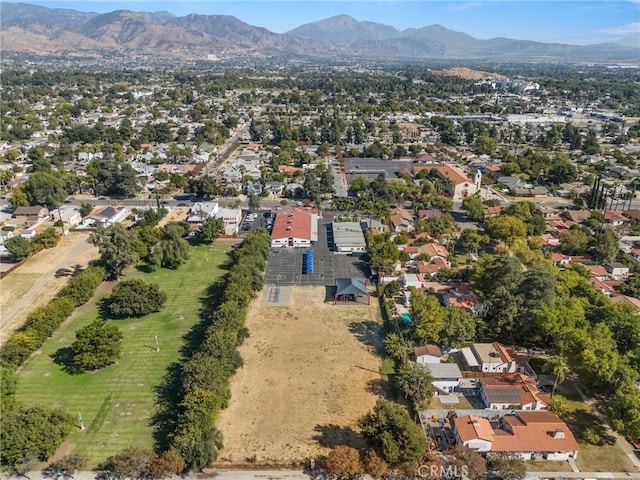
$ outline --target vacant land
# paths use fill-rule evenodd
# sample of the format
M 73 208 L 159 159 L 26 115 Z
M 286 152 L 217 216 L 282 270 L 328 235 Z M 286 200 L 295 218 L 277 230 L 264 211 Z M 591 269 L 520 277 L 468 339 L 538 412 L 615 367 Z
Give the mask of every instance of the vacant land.
M 122 354 L 119 363 L 96 372 L 74 375 L 64 372 L 65 348 L 74 341 L 76 331 L 98 317 L 98 298 L 109 293 L 109 284 L 102 285 L 98 296 L 78 311 L 70 320 L 66 322 L 35 356 L 22 368 L 18 392 L 19 399 L 27 403 L 36 403 L 62 407 L 73 415 L 82 414 L 86 430 L 72 432 L 64 449 L 88 454 L 92 466 L 130 446 L 151 448 L 153 444 L 150 420 L 154 412 L 155 391 L 170 364 L 178 360 L 184 334 L 197 322 L 201 298 L 207 286 L 224 273 L 219 266 L 227 259 L 230 243 L 216 243 L 211 246 L 191 247 L 191 259 L 177 270 L 160 269 L 150 274 L 131 269 L 124 277 L 128 279 L 138 278 L 159 284 L 169 297 L 163 311 L 137 319 L 114 320 L 124 333 Z M 160 349 L 156 352 L 156 335 Z
M 61 239 L 57 247 L 41 251 L 10 272 L 7 276 L 0 281 L 0 306 L 1 310 L 0 331 L 0 345 L 4 342 L 14 330 L 21 326 L 30 312 L 34 309 L 47 303 L 67 283 L 69 275 L 85 268 L 90 261 L 99 258 L 98 249 L 87 243 L 88 233 L 78 233 L 74 232 Z
M 562 417 L 566 422 L 578 441 L 579 447 L 579 454 L 576 463 L 579 469 L 583 471 L 600 471 L 631 472 L 635 471 L 633 464 L 617 444 L 615 438 L 605 426 L 601 424 L 585 402 L 581 400 L 573 386 L 572 381 L 566 381 L 557 389 L 562 397 L 563 405 L 566 412 Z M 593 445 L 581 440 L 583 433 L 588 427 L 596 432 L 602 438 L 601 445 Z
M 381 359 L 376 352 L 380 319 L 377 302 L 373 298 L 371 305 L 353 305 L 335 306 L 325 302 L 325 286 L 293 287 L 291 307 L 263 307 L 261 298 L 254 299 L 247 320 L 250 336 L 240 349 L 245 364 L 232 380 L 232 404 L 219 416 L 218 425 L 223 434 L 225 447 L 221 455 L 222 463 L 240 464 L 249 461 L 260 463 L 297 461 L 326 452 L 324 445 L 331 446 L 353 438 L 353 430 L 358 418 L 372 409 L 379 395 Z

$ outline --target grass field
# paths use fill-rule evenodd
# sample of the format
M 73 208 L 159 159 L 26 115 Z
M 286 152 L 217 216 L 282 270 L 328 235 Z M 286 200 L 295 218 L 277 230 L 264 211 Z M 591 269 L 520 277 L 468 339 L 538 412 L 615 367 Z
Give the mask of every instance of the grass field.
M 154 412 L 155 388 L 161 381 L 169 364 L 178 360 L 184 334 L 199 321 L 200 300 L 206 287 L 224 273 L 219 266 L 226 261 L 231 244 L 218 242 L 210 246 L 192 247 L 190 260 L 177 270 L 160 269 L 150 274 L 131 269 L 124 277 L 128 279 L 140 278 L 148 282 L 158 283 L 169 296 L 163 311 L 138 319 L 114 320 L 124 333 L 122 353 L 119 363 L 96 372 L 74 375 L 66 374 L 62 365 L 55 364 L 52 357 L 57 351 L 71 344 L 75 338 L 75 331 L 96 319 L 98 315 L 98 299 L 94 298 L 65 323 L 35 356 L 22 368 L 18 394 L 19 399 L 29 404 L 35 403 L 61 407 L 75 416 L 82 414 L 86 430 L 73 432 L 61 449 L 66 453 L 72 450 L 87 454 L 92 466 L 130 446 L 151 448 L 153 444 L 150 419 Z M 102 285 L 102 292 L 105 296 L 111 290 Z M 158 338 L 160 351 L 156 351 L 156 334 Z

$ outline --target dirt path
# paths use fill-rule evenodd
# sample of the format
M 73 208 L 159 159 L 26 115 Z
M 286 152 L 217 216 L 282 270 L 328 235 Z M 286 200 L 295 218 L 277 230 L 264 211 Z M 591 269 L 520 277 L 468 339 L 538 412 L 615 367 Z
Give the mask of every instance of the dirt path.
M 10 272 L 7 276 L 0 281 L 0 345 L 5 342 L 11 333 L 23 324 L 27 316 L 32 310 L 45 304 L 66 284 L 70 275 L 85 268 L 90 261 L 99 258 L 98 249 L 87 242 L 88 233 L 74 232 L 62 238 L 56 248 L 41 251 Z
M 358 443 L 354 431 L 358 418 L 370 411 L 379 397 L 381 361 L 373 346 L 378 339 L 379 311 L 377 305 L 337 306 L 325 302 L 325 287 L 293 287 L 291 307 L 263 307 L 261 295 L 252 302 L 247 320 L 250 336 L 240 348 L 244 364 L 232 381 L 232 396 L 229 408 L 221 412 L 217 424 L 223 435 L 225 445 L 217 465 L 267 464 L 293 462 L 327 452 L 326 447 L 342 443 Z

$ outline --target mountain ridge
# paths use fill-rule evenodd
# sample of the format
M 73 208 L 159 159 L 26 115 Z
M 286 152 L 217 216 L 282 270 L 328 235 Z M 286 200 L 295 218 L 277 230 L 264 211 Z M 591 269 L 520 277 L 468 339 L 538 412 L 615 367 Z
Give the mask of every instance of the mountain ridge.
M 391 61 L 465 59 L 539 61 L 581 61 L 640 62 L 640 37 L 632 36 L 614 43 L 584 46 L 546 43 L 497 37 L 487 40 L 479 40 L 463 32 L 458 32 L 436 24 L 401 31 L 391 26 L 369 21 L 360 21 L 348 15 L 338 15 L 302 25 L 282 34 L 249 24 L 229 15 L 208 15 L 193 13 L 179 17 L 167 11 L 141 12 L 117 10 L 101 14 L 67 9 L 54 9 L 26 3 L 3 3 L 0 21 L 0 40 L 5 51 L 45 56 L 64 52 L 78 56 L 94 56 L 99 52 L 151 54 L 158 57 L 192 60 L 213 57 L 217 59 L 247 57 L 286 57 L 297 56 L 322 60 L 352 58 Z

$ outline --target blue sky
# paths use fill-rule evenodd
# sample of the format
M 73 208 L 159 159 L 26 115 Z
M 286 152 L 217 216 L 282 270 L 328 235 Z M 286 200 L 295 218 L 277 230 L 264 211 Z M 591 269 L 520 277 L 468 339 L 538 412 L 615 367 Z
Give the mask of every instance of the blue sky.
M 340 14 L 350 15 L 357 19 L 381 23 L 401 29 L 438 24 L 450 29 L 466 33 L 478 39 L 498 37 L 585 45 L 617 40 L 640 32 L 640 0 L 601 0 L 525 1 L 517 0 L 461 1 L 457 0 L 443 1 L 415 0 L 404 1 L 382 0 L 314 0 L 257 1 L 253 0 L 189 0 L 185 1 L 139 0 L 22 0 L 52 8 L 59 7 L 102 13 L 118 9 L 145 11 L 167 10 L 179 16 L 191 13 L 232 15 L 250 24 L 267 28 L 274 32 L 283 33 L 300 25 Z

